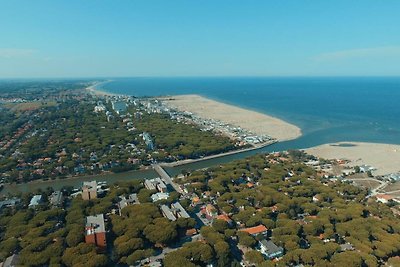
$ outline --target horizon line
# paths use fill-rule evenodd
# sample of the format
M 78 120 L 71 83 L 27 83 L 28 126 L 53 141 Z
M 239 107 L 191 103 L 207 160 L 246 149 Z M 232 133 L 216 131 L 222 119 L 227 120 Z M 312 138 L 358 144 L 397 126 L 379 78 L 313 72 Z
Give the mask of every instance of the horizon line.
M 82 79 L 86 80 L 101 79 L 117 79 L 140 78 L 400 78 L 400 75 L 314 75 L 316 76 L 310 75 L 219 75 L 221 76 L 201 75 L 179 76 L 180 75 L 172 76 L 155 75 L 151 75 L 145 76 L 141 75 L 139 76 L 75 76 L 71 76 L 37 77 L 0 77 L 0 81 L 11 80 L 73 80 Z

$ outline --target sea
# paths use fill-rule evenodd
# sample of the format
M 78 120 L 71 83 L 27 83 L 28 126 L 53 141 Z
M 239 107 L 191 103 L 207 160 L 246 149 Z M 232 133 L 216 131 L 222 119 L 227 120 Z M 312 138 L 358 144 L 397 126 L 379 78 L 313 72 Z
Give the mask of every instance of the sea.
M 109 82 L 103 84 L 97 89 L 111 93 L 131 95 L 139 97 L 148 96 L 159 96 L 189 94 L 198 94 L 208 98 L 274 116 L 296 125 L 302 129 L 303 135 L 297 139 L 280 143 L 276 149 L 297 149 L 306 148 L 323 144 L 344 141 L 352 141 L 400 144 L 400 77 L 320 77 L 316 78 L 306 77 L 276 78 L 254 77 L 200 77 L 163 78 L 138 77 L 134 78 L 114 78 Z

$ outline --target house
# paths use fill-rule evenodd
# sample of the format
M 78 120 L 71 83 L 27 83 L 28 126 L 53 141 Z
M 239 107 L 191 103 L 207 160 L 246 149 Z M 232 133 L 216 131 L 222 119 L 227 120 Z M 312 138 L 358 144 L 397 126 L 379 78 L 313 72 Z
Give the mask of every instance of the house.
M 55 191 L 50 195 L 49 200 L 50 204 L 54 207 L 61 207 L 63 203 L 63 196 L 61 191 Z
M 21 200 L 18 198 L 11 198 L 13 199 L 9 199 L 1 201 L 0 202 L 0 210 L 4 207 L 9 207 L 13 208 L 14 207 L 18 204 L 19 204 Z
M 105 249 L 107 245 L 106 242 L 106 235 L 104 218 L 103 214 L 99 214 L 95 216 L 90 216 L 86 217 L 85 234 L 85 243 L 90 244 L 94 244 L 98 247 L 104 249 Z
M 376 199 L 377 201 L 385 204 L 389 202 L 389 201 L 394 199 L 394 197 L 390 195 L 386 194 L 378 194 L 377 196 L 376 194 Z
M 268 230 L 264 225 L 260 224 L 260 225 L 252 227 L 241 229 L 239 231 L 245 232 L 251 235 L 255 236 L 261 234 L 265 234 L 269 231 Z
M 156 193 L 151 196 L 152 201 L 155 202 L 160 200 L 164 200 L 168 199 L 169 195 L 169 193 L 165 193 L 159 192 L 160 193 Z
M 258 245 L 259 249 L 260 252 L 269 259 L 272 259 L 282 257 L 284 253 L 284 249 L 282 247 L 278 246 L 270 240 L 262 239 L 264 240 L 259 241 Z
M 33 208 L 37 207 L 38 205 L 42 204 L 43 199 L 42 196 L 43 195 L 35 195 L 31 198 L 30 203 L 28 206 L 28 207 Z
M 207 204 L 205 208 L 205 213 L 207 217 L 212 218 L 217 216 L 218 214 L 217 210 L 213 205 L 209 204 Z
M 86 200 L 95 199 L 97 198 L 97 182 L 95 181 L 91 181 L 89 182 L 84 182 L 82 188 L 82 199 Z
M 126 207 L 131 205 L 140 204 L 138 197 L 136 193 L 132 194 L 130 194 L 127 199 L 125 196 L 120 197 L 121 199 L 118 204 L 120 210 Z
M 359 166 L 360 172 L 364 172 L 373 171 L 377 169 L 371 166 L 367 165 L 364 164 L 364 165 Z
M 20 266 L 19 263 L 19 255 L 17 254 L 12 254 L 14 255 L 10 256 L 7 258 L 5 260 L 2 264 L 0 262 L 0 266 L 5 267 L 15 267 Z
M 354 248 L 352 244 L 350 243 L 346 243 L 344 244 L 340 244 L 340 247 L 342 251 L 350 251 L 354 250 Z
M 150 179 L 146 179 L 144 182 L 144 186 L 149 190 L 158 190 L 159 192 L 166 193 L 167 191 L 167 187 L 166 185 L 160 177 L 156 177 L 158 178 Z

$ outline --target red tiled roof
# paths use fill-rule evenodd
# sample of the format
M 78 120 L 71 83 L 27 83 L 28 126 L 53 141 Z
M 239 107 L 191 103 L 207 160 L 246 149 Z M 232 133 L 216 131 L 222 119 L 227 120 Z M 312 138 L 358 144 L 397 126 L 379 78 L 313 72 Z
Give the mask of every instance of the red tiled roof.
M 394 198 L 393 196 L 385 194 L 379 194 L 375 196 L 377 197 L 375 198 L 382 198 L 380 199 L 390 200 Z
M 244 229 L 240 229 L 240 231 L 246 232 L 252 235 L 257 234 L 263 233 L 267 231 L 268 229 L 263 225 L 258 225 L 258 226 L 246 228 Z

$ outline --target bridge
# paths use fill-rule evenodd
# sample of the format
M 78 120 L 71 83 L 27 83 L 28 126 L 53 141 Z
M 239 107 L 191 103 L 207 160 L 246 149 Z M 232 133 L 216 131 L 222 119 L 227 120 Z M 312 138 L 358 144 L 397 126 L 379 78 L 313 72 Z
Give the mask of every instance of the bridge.
M 184 193 L 182 189 L 180 188 L 178 184 L 174 183 L 169 175 L 160 165 L 156 164 L 155 164 L 152 166 L 154 170 L 158 173 L 161 179 L 167 184 L 171 185 L 178 193 L 182 194 Z

